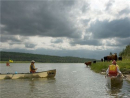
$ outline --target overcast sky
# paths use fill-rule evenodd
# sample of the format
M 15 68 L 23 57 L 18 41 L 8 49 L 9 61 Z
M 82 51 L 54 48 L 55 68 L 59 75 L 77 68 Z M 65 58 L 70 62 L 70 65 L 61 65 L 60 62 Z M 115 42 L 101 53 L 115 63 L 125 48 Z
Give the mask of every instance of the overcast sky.
M 99 59 L 99 60 L 105 56 L 110 54 L 110 52 L 119 54 L 126 46 L 126 45 L 130 44 L 130 0 L 0 0 L 0 29 L 1 33 L 0 44 L 0 51 L 6 51 L 21 52 L 39 54 L 51 55 L 64 56 L 72 56 L 77 57 L 90 58 Z

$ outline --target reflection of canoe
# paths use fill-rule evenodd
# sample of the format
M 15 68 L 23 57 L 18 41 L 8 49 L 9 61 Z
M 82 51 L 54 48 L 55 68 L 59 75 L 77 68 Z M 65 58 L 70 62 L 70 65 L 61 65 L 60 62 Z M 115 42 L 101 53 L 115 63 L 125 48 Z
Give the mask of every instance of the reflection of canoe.
M 112 77 L 108 76 L 107 77 L 107 84 L 109 88 L 117 87 L 121 88 L 123 83 L 123 77 L 119 76 L 110 76 Z
M 18 79 L 31 78 L 44 78 L 55 77 L 56 73 L 56 69 L 51 70 L 45 71 L 33 73 L 16 73 L 18 74 L 12 73 L 4 74 L 0 74 L 0 79 Z

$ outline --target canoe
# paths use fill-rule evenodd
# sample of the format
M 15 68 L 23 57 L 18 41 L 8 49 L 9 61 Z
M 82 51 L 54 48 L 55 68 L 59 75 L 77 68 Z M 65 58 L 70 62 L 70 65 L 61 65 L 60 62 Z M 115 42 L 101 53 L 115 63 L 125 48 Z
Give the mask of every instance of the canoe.
M 46 78 L 55 77 L 56 73 L 56 69 L 51 70 L 45 71 L 33 73 L 10 73 L 4 74 L 0 74 L 0 79 L 19 79 L 32 78 Z
M 123 77 L 121 76 L 107 76 L 107 84 L 109 88 L 113 88 L 115 87 L 118 88 L 116 87 L 121 88 L 123 84 Z

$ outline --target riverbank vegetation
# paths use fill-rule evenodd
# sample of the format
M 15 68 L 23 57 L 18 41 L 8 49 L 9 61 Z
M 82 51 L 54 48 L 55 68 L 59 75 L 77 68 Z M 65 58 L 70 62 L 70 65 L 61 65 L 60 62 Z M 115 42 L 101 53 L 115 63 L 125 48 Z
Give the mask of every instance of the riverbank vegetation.
M 124 58 L 122 59 L 125 59 L 130 60 L 130 45 L 127 45 L 125 49 L 122 50 L 122 51 L 118 54 Z
M 112 61 L 108 62 L 100 62 L 94 63 L 91 65 L 91 69 L 96 72 L 100 73 L 101 72 L 105 72 L 110 64 L 112 64 Z M 119 61 L 117 61 L 117 63 L 119 66 L 121 72 L 125 74 L 130 74 L 130 60 L 126 59 L 125 60 Z
M 119 56 L 123 57 L 122 58 L 122 61 L 118 60 L 117 61 L 118 66 L 119 64 L 120 70 L 121 72 L 125 74 L 130 74 L 130 45 L 127 45 L 125 49 L 122 49 L 124 50 L 120 52 Z M 112 61 L 108 62 L 100 62 L 94 63 L 91 65 L 91 69 L 96 72 L 100 73 L 101 72 L 105 72 L 110 64 L 112 64 Z

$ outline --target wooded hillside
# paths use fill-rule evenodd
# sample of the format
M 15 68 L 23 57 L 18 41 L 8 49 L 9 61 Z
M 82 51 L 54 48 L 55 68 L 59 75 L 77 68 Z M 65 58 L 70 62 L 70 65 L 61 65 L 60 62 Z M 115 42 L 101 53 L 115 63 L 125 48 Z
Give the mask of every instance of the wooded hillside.
M 123 57 L 123 58 L 130 59 L 130 45 L 127 45 L 126 48 L 121 51 L 119 55 Z
M 65 57 L 55 56 L 45 55 L 35 54 L 25 53 L 11 52 L 7 52 L 1 51 L 0 54 L 1 52 L 0 56 L 1 54 L 0 58 L 1 56 L 0 60 L 3 61 L 9 61 L 9 59 L 13 60 L 14 61 L 28 61 L 35 60 L 36 62 L 51 63 L 83 63 L 89 61 L 93 61 L 96 59 L 90 59 L 75 57 Z

